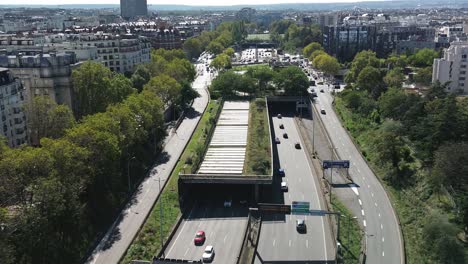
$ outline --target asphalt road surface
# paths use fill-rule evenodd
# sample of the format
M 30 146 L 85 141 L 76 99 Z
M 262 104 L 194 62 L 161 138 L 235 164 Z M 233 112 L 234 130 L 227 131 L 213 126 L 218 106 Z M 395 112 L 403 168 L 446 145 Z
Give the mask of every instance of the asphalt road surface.
M 242 242 L 247 223 L 247 214 L 248 208 L 240 205 L 233 201 L 231 208 L 223 208 L 223 201 L 213 201 L 202 204 L 197 203 L 191 210 L 187 218 L 183 220 L 177 232 L 174 236 L 165 253 L 166 258 L 193 260 L 200 260 L 206 246 L 210 245 L 214 246 L 215 256 L 212 263 L 228 264 L 232 264 L 236 263 Z M 203 245 L 195 246 L 194 241 L 196 231 L 204 231 L 206 235 L 206 240 Z
M 258 249 L 259 258 L 258 256 L 255 263 L 261 263 L 260 258 L 266 263 L 323 263 L 332 262 L 335 258 L 333 240 L 329 231 L 328 222 L 325 217 L 317 216 L 283 215 L 273 215 L 263 221 Z M 285 176 L 282 180 L 287 183 L 289 191 L 282 193 L 279 185 L 281 181 L 277 179 L 281 176 L 276 175 L 275 190 L 280 196 L 280 200 L 283 200 L 285 204 L 290 204 L 294 201 L 306 201 L 310 202 L 310 209 L 323 209 L 319 200 L 321 195 L 317 179 L 310 167 L 301 142 L 301 149 L 296 149 L 294 144 L 301 141 L 293 117 L 282 112 L 283 117 L 279 120 L 276 116 L 277 112 L 273 112 L 275 117 L 272 118 L 275 136 L 280 138 L 280 144 L 276 144 L 278 154 L 279 166 L 285 170 Z M 296 231 L 296 219 L 305 219 L 307 230 L 304 234 Z M 289 134 L 287 139 L 283 138 L 283 133 Z M 284 125 L 284 129 L 279 128 L 280 123 Z
M 189 112 L 178 128 L 176 133 L 171 135 L 166 139 L 163 153 L 166 153 L 167 160 L 160 162 L 153 168 L 149 176 L 142 182 L 133 196 L 130 203 L 125 207 L 117 219 L 97 246 L 86 262 L 94 264 L 112 264 L 117 263 L 124 254 L 146 218 L 159 194 L 158 178 L 161 180 L 161 186 L 166 181 L 177 162 L 185 146 L 188 142 L 208 102 L 208 94 L 205 88 L 211 81 L 214 76 L 206 71 L 204 65 L 197 65 L 197 70 L 199 75 L 191 86 L 201 95 L 192 103 L 193 111 Z
M 384 189 L 376 177 L 358 151 L 339 120 L 332 107 L 332 96 L 330 92 L 333 88 L 329 89 L 327 85 L 320 85 L 317 90 L 324 89 L 324 93 L 318 93 L 318 99 L 316 103 L 317 110 L 324 108 L 327 114 L 319 114 L 329 134 L 338 154 L 341 159 L 349 159 L 351 162 L 350 175 L 356 185 L 352 189 L 357 196 L 358 201 L 362 208 L 360 218 L 363 219 L 362 225 L 365 231 L 365 236 L 367 251 L 367 263 L 379 263 L 383 264 L 404 263 L 404 254 L 400 228 L 398 224 L 396 216 Z

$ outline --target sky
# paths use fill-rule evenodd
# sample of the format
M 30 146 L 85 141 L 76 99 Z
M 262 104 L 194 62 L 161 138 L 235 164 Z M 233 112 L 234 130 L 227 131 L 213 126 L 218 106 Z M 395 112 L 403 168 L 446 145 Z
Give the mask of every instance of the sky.
M 178 5 L 213 5 L 218 6 L 241 5 L 255 5 L 268 4 L 291 3 L 341 3 L 360 2 L 377 1 L 375 0 L 228 0 L 160 0 L 147 0 L 148 5 L 154 4 L 159 5 L 163 4 Z M 19 5 L 23 4 L 32 5 L 39 4 L 37 5 L 42 5 L 46 4 L 51 5 L 76 4 L 120 4 L 119 0 L 18 0 L 14 1 L 8 0 L 0 0 L 0 5 L 6 5 L 10 4 Z

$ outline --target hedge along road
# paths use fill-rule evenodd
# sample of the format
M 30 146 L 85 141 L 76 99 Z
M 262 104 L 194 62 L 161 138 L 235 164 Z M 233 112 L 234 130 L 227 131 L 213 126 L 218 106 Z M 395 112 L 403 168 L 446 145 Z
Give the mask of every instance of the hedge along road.
M 159 195 L 158 179 L 162 180 L 160 185 L 164 185 L 172 170 L 176 164 L 198 123 L 209 101 L 209 96 L 206 88 L 213 78 L 213 75 L 204 70 L 203 75 L 199 75 L 193 83 L 192 86 L 201 96 L 195 99 L 192 106 L 194 113 L 184 118 L 177 130 L 176 134 L 167 139 L 163 152 L 167 154 L 168 159 L 163 163 L 158 164 L 151 170 L 150 174 L 138 187 L 130 201 L 124 208 L 117 219 L 104 236 L 85 263 L 94 264 L 107 264 L 118 263 L 124 254 L 143 224 L 152 207 Z

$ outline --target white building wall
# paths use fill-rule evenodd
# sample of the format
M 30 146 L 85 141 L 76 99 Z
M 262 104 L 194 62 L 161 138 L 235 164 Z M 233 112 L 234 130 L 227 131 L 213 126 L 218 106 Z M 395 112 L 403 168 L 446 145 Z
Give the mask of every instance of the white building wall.
M 433 67 L 433 82 L 437 80 L 443 83 L 449 82 L 447 89 L 450 92 L 457 93 L 468 94 L 468 42 L 452 42 L 450 47 L 444 50 L 444 57 L 440 59 L 435 59 Z

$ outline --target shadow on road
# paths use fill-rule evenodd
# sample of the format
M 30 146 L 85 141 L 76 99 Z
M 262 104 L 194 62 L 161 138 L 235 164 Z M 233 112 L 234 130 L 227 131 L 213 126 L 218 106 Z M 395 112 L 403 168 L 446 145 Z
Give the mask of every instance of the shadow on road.
M 197 111 L 192 107 L 191 107 L 186 110 L 186 112 L 185 117 L 189 119 L 193 119 L 198 117 L 202 114 L 201 113 Z

